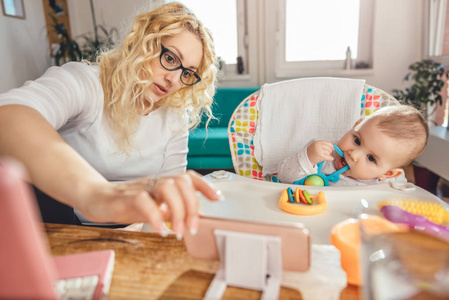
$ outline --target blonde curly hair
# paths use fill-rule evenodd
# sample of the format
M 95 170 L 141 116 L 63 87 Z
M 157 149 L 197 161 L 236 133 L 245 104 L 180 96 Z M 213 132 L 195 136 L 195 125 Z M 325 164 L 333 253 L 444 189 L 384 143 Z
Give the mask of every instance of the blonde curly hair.
M 209 120 L 213 118 L 211 107 L 215 90 L 217 67 L 217 63 L 212 35 L 188 8 L 179 3 L 168 3 L 148 12 L 139 15 L 135 18 L 131 32 L 125 37 L 123 44 L 112 50 L 101 54 L 97 61 L 100 67 L 100 78 L 104 93 L 104 111 L 116 135 L 116 141 L 121 151 L 129 155 L 133 141 L 132 137 L 138 127 L 142 115 L 154 108 L 164 106 L 176 109 L 180 112 L 182 118 L 187 110 L 189 116 L 188 129 L 194 128 L 200 123 L 202 114 L 206 114 Z M 156 103 L 144 95 L 145 90 L 149 87 L 153 79 L 153 74 L 149 63 L 154 59 L 158 59 L 161 52 L 161 41 L 163 37 L 176 35 L 185 29 L 197 36 L 203 45 L 203 56 L 197 71 L 201 78 L 200 82 L 192 86 L 185 86 L 173 94 Z

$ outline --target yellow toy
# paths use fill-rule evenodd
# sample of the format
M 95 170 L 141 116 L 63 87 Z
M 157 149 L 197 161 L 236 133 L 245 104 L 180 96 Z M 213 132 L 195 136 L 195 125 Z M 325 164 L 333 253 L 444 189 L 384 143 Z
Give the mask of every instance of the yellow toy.
M 380 209 L 384 206 L 389 205 L 393 205 L 398 206 L 404 210 L 410 213 L 423 216 L 427 218 L 428 220 L 437 224 L 449 224 L 449 212 L 441 205 L 437 203 L 414 199 L 397 199 L 393 200 L 383 201 L 378 203 L 378 208 Z
M 294 195 L 292 189 L 288 188 L 283 190 L 281 197 L 279 201 L 279 205 L 281 209 L 289 213 L 300 215 L 313 215 L 321 213 L 327 208 L 327 203 L 325 199 L 325 194 L 321 190 L 316 196 L 312 195 L 306 190 L 301 190 L 300 188 L 296 188 Z M 317 199 L 316 203 L 311 199 Z

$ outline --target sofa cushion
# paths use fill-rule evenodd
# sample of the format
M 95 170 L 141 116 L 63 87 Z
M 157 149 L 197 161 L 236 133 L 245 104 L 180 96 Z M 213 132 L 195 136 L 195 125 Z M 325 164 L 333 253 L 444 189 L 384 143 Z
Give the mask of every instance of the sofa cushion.
M 206 156 L 202 157 L 194 156 L 189 158 L 188 163 L 187 169 L 233 169 L 233 165 L 231 156 Z
M 257 87 L 249 87 L 239 88 L 218 88 L 214 97 L 212 108 L 213 115 L 218 119 L 210 120 L 207 132 L 204 127 L 207 119 L 204 115 L 202 122 L 194 131 L 190 132 L 188 148 L 189 148 L 187 169 L 233 169 L 231 153 L 228 139 L 227 130 L 229 121 L 236 107 L 247 97 L 261 88 Z
M 231 155 L 227 132 L 227 127 L 212 127 L 207 129 L 207 133 L 205 128 L 198 128 L 190 133 L 188 146 L 189 148 L 189 156 L 224 156 Z
M 210 121 L 209 127 L 227 127 L 230 119 L 235 109 L 246 97 L 260 89 L 260 87 L 237 87 L 235 88 L 218 88 L 214 96 L 214 100 L 211 108 L 214 115 L 216 119 Z M 202 122 L 198 127 L 204 127 L 206 122 L 204 122 L 208 119 L 204 117 Z

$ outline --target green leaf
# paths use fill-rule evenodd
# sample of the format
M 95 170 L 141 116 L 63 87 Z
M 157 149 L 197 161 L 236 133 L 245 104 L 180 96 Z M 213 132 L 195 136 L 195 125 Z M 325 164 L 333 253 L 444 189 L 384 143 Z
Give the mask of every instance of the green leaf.
M 402 103 L 413 106 L 420 109 L 427 104 L 437 103 L 442 104 L 442 98 L 441 93 L 449 74 L 449 69 L 439 63 L 429 59 L 428 59 L 412 63 L 409 67 L 410 72 L 404 76 L 404 80 L 412 82 L 410 87 L 408 87 L 403 90 L 393 89 L 393 96 L 395 97 Z

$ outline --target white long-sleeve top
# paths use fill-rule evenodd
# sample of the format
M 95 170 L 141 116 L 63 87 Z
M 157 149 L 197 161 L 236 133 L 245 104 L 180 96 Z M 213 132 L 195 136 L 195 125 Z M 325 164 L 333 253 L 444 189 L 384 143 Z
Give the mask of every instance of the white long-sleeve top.
M 153 175 L 162 176 L 184 172 L 187 166 L 188 140 L 188 130 L 182 129 L 186 124 L 185 113 L 162 107 L 152 112 L 147 116 L 143 116 L 133 139 L 139 150 L 133 148 L 131 155 L 120 154 L 117 146 L 114 141 L 115 137 L 103 110 L 104 96 L 100 80 L 98 67 L 76 62 L 71 62 L 59 67 L 52 67 L 47 70 L 44 75 L 34 81 L 28 81 L 21 88 L 13 89 L 0 95 L 0 105 L 15 104 L 25 105 L 38 111 L 58 132 L 67 143 L 108 180 L 128 180 Z
M 317 174 L 318 170 L 316 164 L 314 167 L 307 156 L 307 147 L 314 141 L 312 140 L 299 152 L 285 159 L 279 164 L 276 176 L 282 183 L 292 183 L 312 174 Z M 405 182 L 407 181 L 403 172 L 398 176 L 393 178 L 389 178 L 381 181 L 377 178 L 366 180 L 360 180 L 340 174 L 339 179 L 337 182 L 328 181 L 330 186 L 347 186 L 370 185 L 381 183 L 389 183 L 397 181 Z M 329 175 L 337 171 L 335 168 L 333 161 L 324 161 L 321 171 L 324 175 Z

